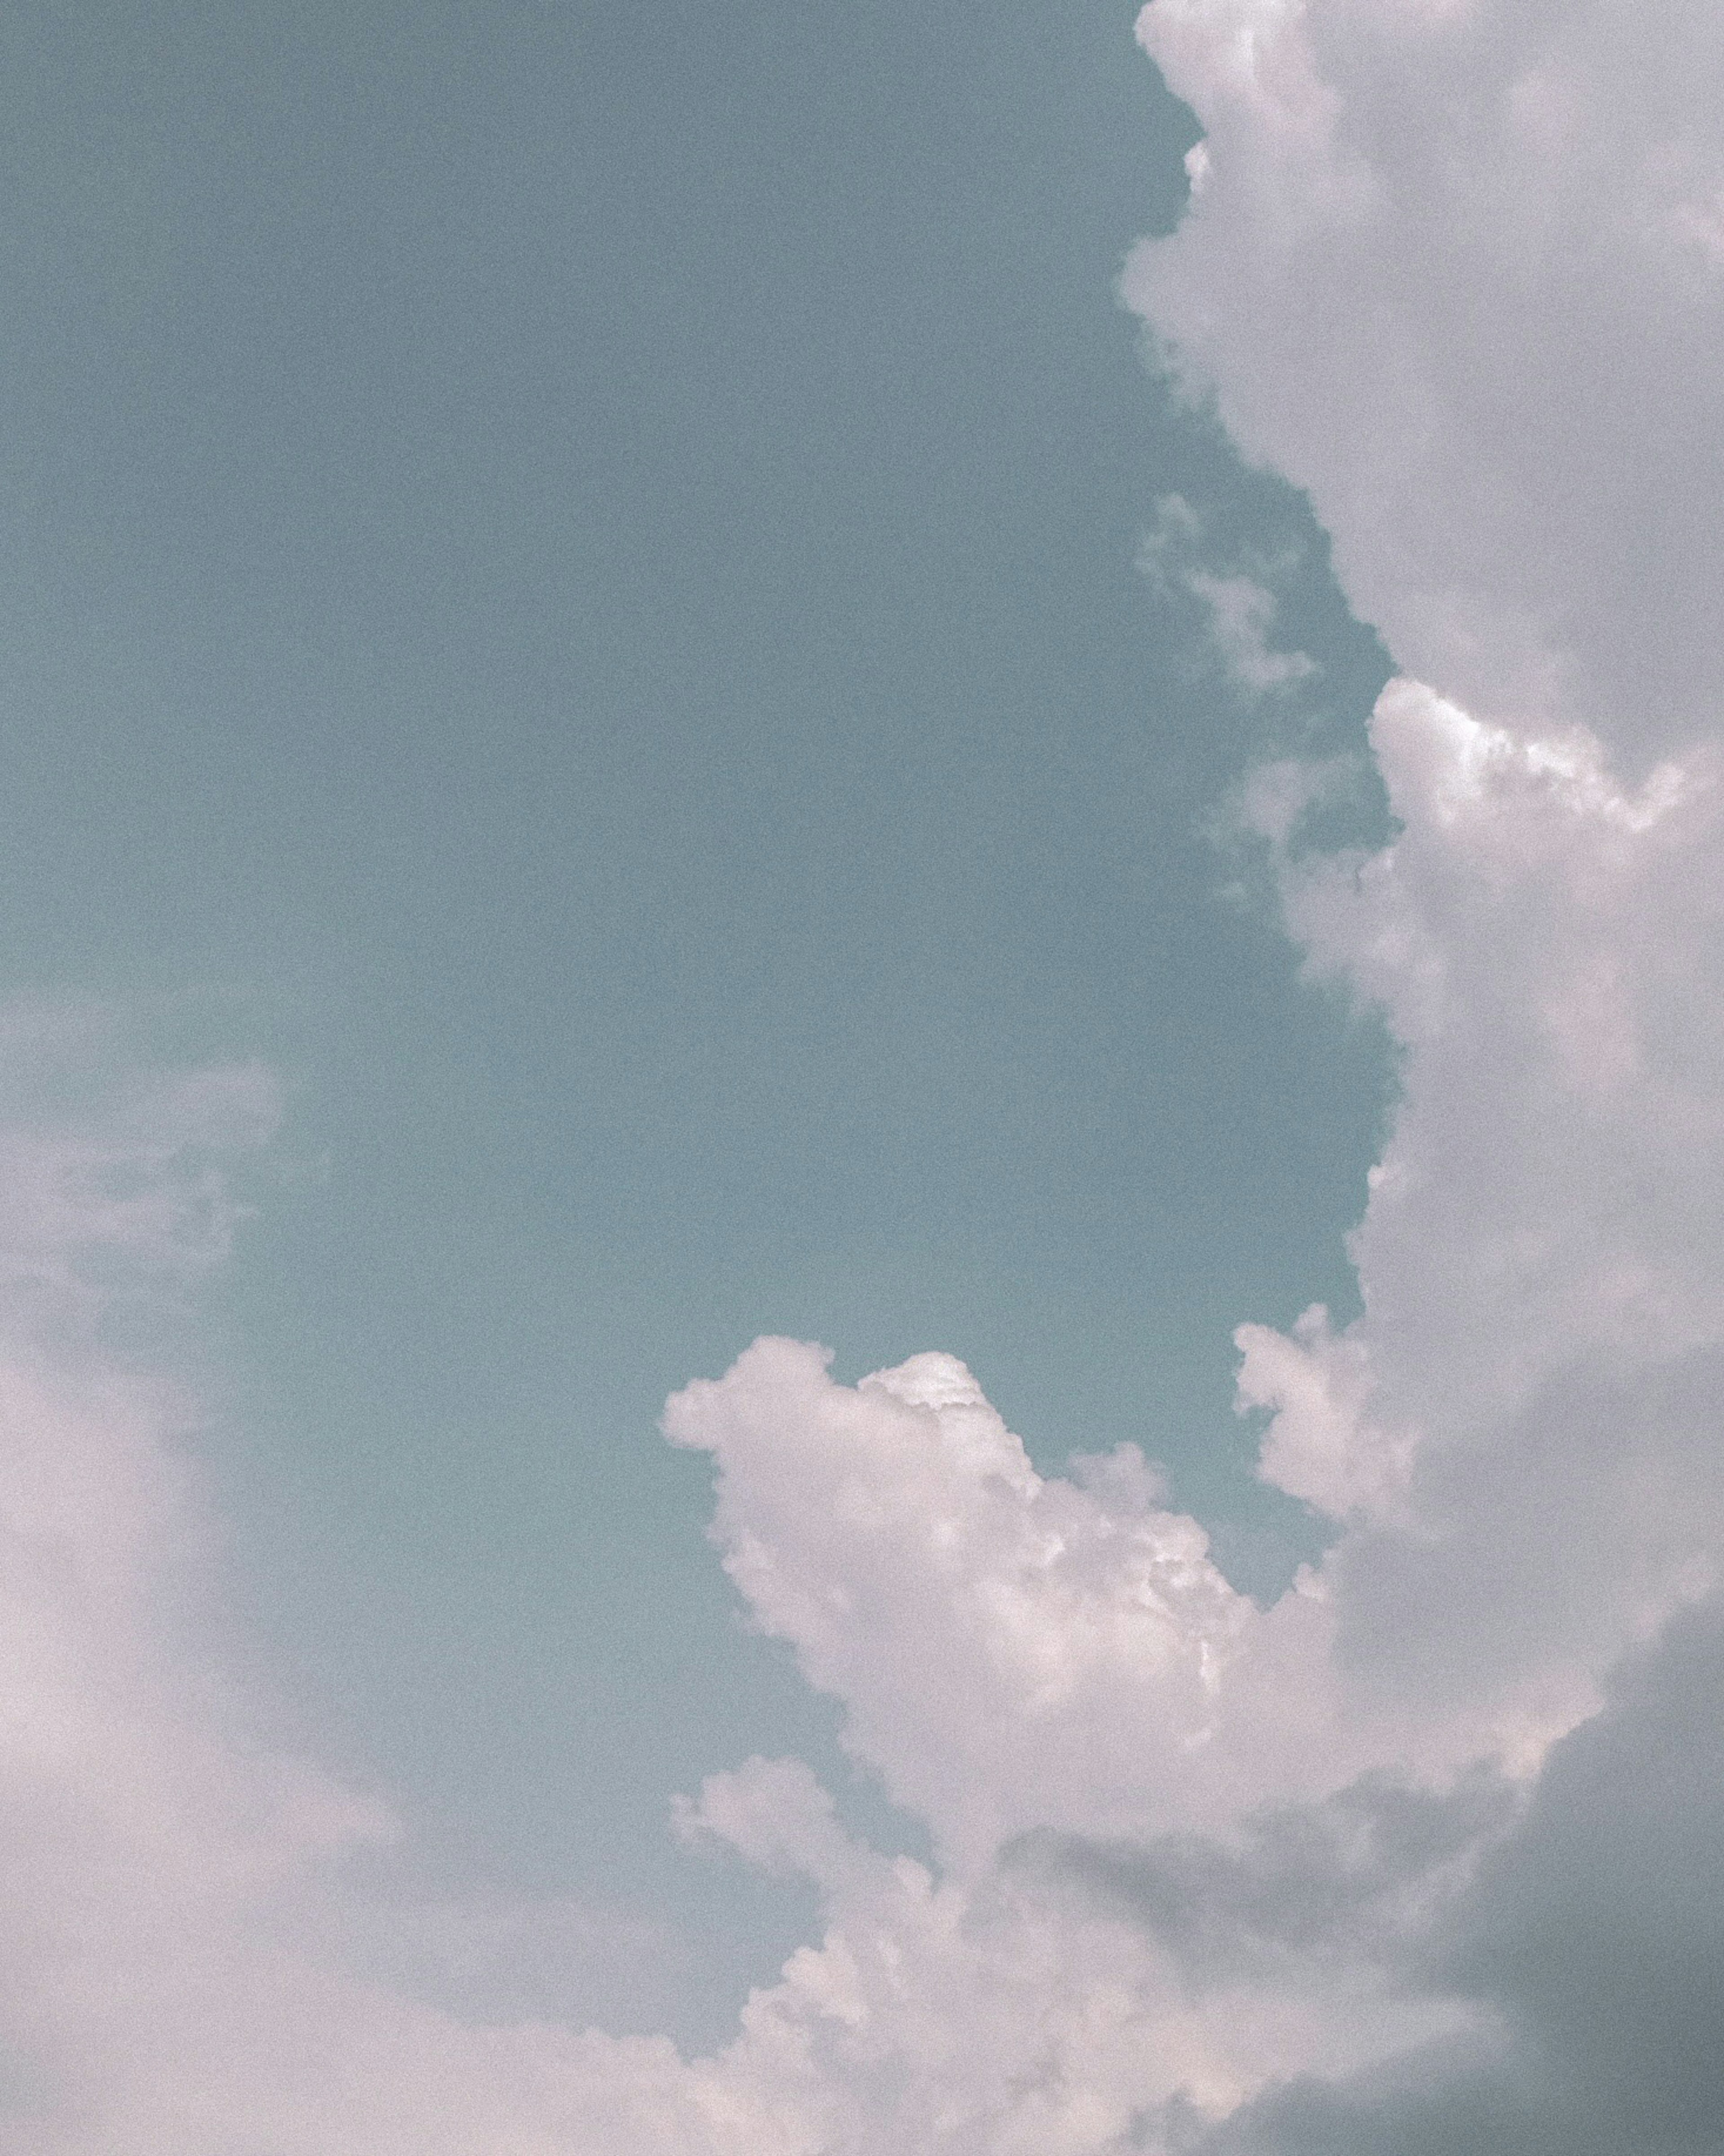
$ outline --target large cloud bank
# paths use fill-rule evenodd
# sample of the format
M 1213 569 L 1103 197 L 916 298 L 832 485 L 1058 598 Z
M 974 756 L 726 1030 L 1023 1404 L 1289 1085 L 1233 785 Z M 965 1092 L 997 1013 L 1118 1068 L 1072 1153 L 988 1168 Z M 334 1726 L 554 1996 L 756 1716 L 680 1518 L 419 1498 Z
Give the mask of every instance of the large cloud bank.
M 1153 0 L 1139 37 L 1203 123 L 1190 213 L 1173 239 L 1139 249 L 1126 290 L 1193 384 L 1213 393 L 1237 442 L 1310 490 L 1355 611 L 1381 629 L 1398 664 L 1486 719 L 1520 727 L 1584 721 L 1642 752 L 1714 729 L 1724 644 L 1713 572 L 1724 536 L 1724 459 L 1715 422 L 1724 382 L 1717 302 L 1724 258 L 1724 140 L 1716 117 L 1724 22 L 1706 0 Z
M 1719 368 L 1724 366 L 1724 18 L 1713 6 L 1496 0 L 1153 0 L 1139 34 L 1206 128 L 1186 223 L 1133 259 L 1126 287 L 1174 364 L 1246 447 L 1310 490 L 1351 597 L 1403 665 L 1373 722 L 1397 835 L 1374 855 L 1311 859 L 1286 844 L 1306 774 L 1265 772 L 1246 797 L 1308 965 L 1384 1015 L 1403 1055 L 1403 1097 L 1356 1243 L 1364 1316 L 1240 1330 L 1242 1402 L 1267 1413 L 1262 1474 L 1334 1522 L 1330 1554 L 1268 1610 L 1235 1594 L 1130 1447 L 1041 1478 L 958 1362 L 932 1354 L 845 1389 L 813 1348 L 769 1340 L 670 1403 L 667 1434 L 716 1463 L 716 1542 L 746 1604 L 844 1710 L 850 1747 L 931 1833 L 933 1869 L 858 1844 L 804 1765 L 753 1760 L 683 1802 L 679 1830 L 818 1883 L 824 1922 L 714 2057 L 547 2025 L 480 2026 L 343 1967 L 345 1851 L 393 1831 L 385 1815 L 264 1745 L 209 1652 L 208 1526 L 182 1440 L 186 1405 L 127 1371 L 109 1338 L 116 1299 L 164 1295 L 220 1254 L 227 1224 L 218 1156 L 267 1128 L 268 1083 L 250 1071 L 127 1087 L 79 1123 L 14 1117 L 0 1253 L 0 2148 L 44 2156 L 1122 2156 L 1122 2151 L 1675 2151 L 1724 2148 L 1724 830 L 1720 829 Z

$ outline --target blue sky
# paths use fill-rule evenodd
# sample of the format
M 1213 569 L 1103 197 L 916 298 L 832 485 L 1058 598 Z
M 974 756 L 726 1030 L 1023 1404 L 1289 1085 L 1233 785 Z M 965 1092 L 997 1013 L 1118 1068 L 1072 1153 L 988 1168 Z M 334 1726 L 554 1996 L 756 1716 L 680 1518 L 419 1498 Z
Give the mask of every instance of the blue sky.
M 1724 1355 L 1724 142 L 1716 0 L 1231 0 L 849 6 L 23 4 L 0 21 L 0 2146 L 21 2156 L 1642 2156 L 1722 2148 Z
M 162 1053 L 258 1053 L 286 1075 L 289 1120 L 214 1309 L 210 1452 L 231 1525 L 234 1593 L 326 1754 L 407 1802 L 450 1873 L 528 1891 L 617 1894 L 701 1933 L 720 2022 L 791 1942 L 767 1890 L 675 1848 L 664 1830 L 670 1794 L 754 1751 L 804 1750 L 836 1774 L 831 1717 L 772 1645 L 746 1635 L 703 1541 L 707 1477 L 655 1435 L 664 1397 L 769 1331 L 828 1342 L 849 1377 L 930 1346 L 963 1353 L 1039 1460 L 1131 1438 L 1165 1463 L 1249 1584 L 1278 1584 L 1310 1530 L 1249 1477 L 1251 1437 L 1231 1412 L 1233 1325 L 1352 1301 L 1344 1253 L 1388 1096 L 1378 1035 L 1306 986 L 1265 905 L 1230 903 L 1212 824 L 1252 758 L 1356 748 L 1386 663 L 1337 593 L 1309 511 L 1157 378 L 1113 286 L 1128 245 L 1179 216 L 1194 127 L 1110 7 L 857 8 L 122 5 L 19 6 L 5 24 L 4 686 L 11 725 L 0 869 L 12 990 L 122 1000 Z M 1198 604 L 1137 566 L 1168 494 L 1202 520 L 1194 559 L 1274 582 L 1280 639 L 1321 670 L 1265 699 L 1230 681 Z

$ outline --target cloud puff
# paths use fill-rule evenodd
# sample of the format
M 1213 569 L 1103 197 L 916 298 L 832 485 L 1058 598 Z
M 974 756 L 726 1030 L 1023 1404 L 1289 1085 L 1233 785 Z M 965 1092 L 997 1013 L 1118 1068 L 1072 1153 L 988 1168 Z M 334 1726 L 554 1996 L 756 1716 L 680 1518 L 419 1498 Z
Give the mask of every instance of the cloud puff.
M 1312 967 L 1384 1009 L 1403 1050 L 1402 1103 L 1354 1244 L 1367 1316 L 1339 1341 L 1314 1319 L 1292 1341 L 1242 1332 L 1246 1396 L 1276 1410 L 1264 1453 L 1266 1476 L 1360 1528 L 1331 1558 L 1344 1653 L 1354 1668 L 1432 1702 L 1499 1686 L 1533 1718 L 1580 1696 L 1575 1683 L 1711 1581 L 1724 1516 L 1710 1412 L 1724 1333 L 1720 1161 L 1720 808 L 1710 749 L 1624 788 L 1588 737 L 1515 737 L 1483 726 L 1429 692 L 1403 682 L 1384 693 L 1373 732 L 1400 834 L 1375 856 L 1285 867 L 1287 911 Z
M 1146 1828 L 1208 1815 L 1220 1786 L 1249 1790 L 1301 1776 L 1296 1753 L 1323 1717 L 1321 1699 L 1288 1686 L 1321 1658 L 1303 1643 L 1326 1633 L 1321 1603 L 1296 1594 L 1265 1618 L 1216 1570 L 1196 1522 L 1163 1509 L 1158 1482 L 1132 1445 L 1074 1463 L 1074 1479 L 1040 1477 L 961 1363 L 928 1354 L 847 1389 L 829 1378 L 824 1353 L 790 1341 L 761 1341 L 718 1383 L 696 1383 L 670 1403 L 665 1426 L 675 1441 L 711 1449 L 721 1470 L 715 1533 L 728 1568 L 762 1628 L 793 1643 L 806 1676 L 846 1705 L 848 1743 L 900 1801 L 928 1821 L 947 1857 L 979 1864 L 1012 1835 L 1040 1825 L 1101 1831 Z

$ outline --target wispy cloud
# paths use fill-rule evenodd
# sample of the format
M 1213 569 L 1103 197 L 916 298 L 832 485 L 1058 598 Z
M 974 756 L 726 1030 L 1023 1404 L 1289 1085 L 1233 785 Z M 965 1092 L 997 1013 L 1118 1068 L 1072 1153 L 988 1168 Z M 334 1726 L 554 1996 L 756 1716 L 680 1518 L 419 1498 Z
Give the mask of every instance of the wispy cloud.
M 0 1912 L 0 2143 L 21 2152 L 209 2156 L 240 2148 L 346 2155 L 592 2145 L 583 2119 L 622 2118 L 607 2147 L 638 2147 L 640 2095 L 669 2046 L 624 2046 L 526 2027 L 511 2035 L 477 2030 L 376 1971 L 437 1957 L 454 1979 L 484 1943 L 483 1926 L 404 1905 L 392 1912 L 357 1896 L 345 1861 L 356 1850 L 386 1848 L 400 1831 L 387 1809 L 270 1738 L 268 1708 L 223 1680 L 233 1637 L 218 1591 L 219 1532 L 187 1442 L 199 1416 L 195 1398 L 137 1346 L 172 1331 L 188 1284 L 224 1256 L 238 1210 L 232 1171 L 275 1127 L 277 1088 L 256 1066 L 176 1073 L 144 1064 L 111 1014 L 34 1005 L 0 1017 L 0 1837 L 8 1856 Z M 517 1961 L 557 1912 L 515 1913 L 509 1929 Z M 560 1929 L 593 1958 L 600 1949 L 564 1911 Z M 633 2092 L 604 2092 L 620 2071 Z
M 1208 561 L 1202 519 L 1182 495 L 1162 496 L 1139 552 L 1139 567 L 1163 593 L 1182 593 L 1197 602 L 1204 613 L 1208 636 L 1231 682 L 1249 697 L 1264 697 L 1318 674 L 1317 664 L 1307 653 L 1271 643 L 1280 612 L 1280 600 L 1262 578 L 1267 567 L 1255 576 L 1239 567 L 1224 572 Z

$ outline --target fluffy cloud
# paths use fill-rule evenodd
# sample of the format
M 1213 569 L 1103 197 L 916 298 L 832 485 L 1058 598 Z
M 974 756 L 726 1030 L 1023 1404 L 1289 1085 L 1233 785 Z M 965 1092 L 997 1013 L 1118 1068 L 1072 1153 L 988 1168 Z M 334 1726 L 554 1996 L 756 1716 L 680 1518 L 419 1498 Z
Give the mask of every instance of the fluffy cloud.
M 116 1308 L 150 1331 L 225 1246 L 234 1212 L 225 1159 L 267 1135 L 274 1103 L 262 1073 L 123 1081 L 81 1117 L 15 1120 L 0 1380 L 0 1529 L 5 1538 L 0 1828 L 16 1852 L 0 1917 L 0 2134 L 25 2156 L 91 2156 L 115 2147 L 181 2156 L 580 2150 L 582 2156 L 872 2156 L 884 2149 L 1086 2152 L 1154 2145 L 1170 2121 L 1228 2114 L 1270 2081 L 1302 2067 L 1342 2078 L 1453 2019 L 1446 2004 L 1405 1996 L 1365 1944 L 1325 1953 L 1304 1974 L 1239 1958 L 1195 1984 L 1185 1943 L 1084 1869 L 1090 1845 L 1197 1848 L 1219 1822 L 1299 1792 L 1319 1806 L 1341 1758 L 1324 1687 L 1331 1613 L 1321 1593 L 1296 1594 L 1266 1615 L 1234 1594 L 1130 1447 L 1040 1478 L 958 1363 L 933 1355 L 847 1389 L 808 1348 L 763 1342 L 722 1381 L 691 1387 L 669 1411 L 678 1440 L 712 1447 L 721 1466 L 718 1538 L 760 1622 L 794 1640 L 811 1679 L 846 1699 L 854 1748 L 928 1819 L 942 1854 L 937 1871 L 857 1844 L 805 1766 L 762 1761 L 714 1778 L 680 1811 L 680 1830 L 812 1878 L 824 1899 L 823 1934 L 747 2006 L 735 2041 L 715 2058 L 685 2061 L 668 2043 L 453 2014 L 413 1980 L 416 1952 L 450 1913 L 376 1907 L 346 1861 L 397 1834 L 388 1814 L 269 1743 L 266 1713 L 228 1685 L 187 1400 L 137 1368 L 112 1334 Z M 1459 1876 L 1486 1820 L 1471 1815 L 1443 1858 Z
M 1310 968 L 1385 1014 L 1403 1052 L 1403 1099 L 1354 1247 L 1366 1311 L 1341 1335 L 1313 1310 L 1289 1337 L 1242 1327 L 1242 1398 L 1271 1413 L 1261 1471 L 1343 1526 L 1323 1570 L 1349 1715 L 1406 1708 L 1394 1757 L 1429 1776 L 1470 1739 L 1533 1782 L 1531 1809 L 1454 1905 L 1414 1931 L 1405 1981 L 1463 2012 L 1460 2030 L 1337 2082 L 1311 2068 L 1243 2107 L 1214 2145 L 1255 2149 L 1709 2147 L 1724 2135 L 1724 2100 L 1694 2030 L 1724 1970 L 1719 1941 L 1684 1912 L 1684 1889 L 1719 1861 L 1707 1701 L 1718 1684 L 1717 1565 L 1724 1527 L 1714 1407 L 1723 1369 L 1719 758 L 1722 648 L 1712 583 L 1723 498 L 1715 470 L 1724 264 L 1715 239 L 1724 146 L 1709 89 L 1724 52 L 1724 20 L 1704 8 L 1155 0 L 1138 33 L 1205 126 L 1181 233 L 1132 258 L 1125 286 L 1167 359 L 1249 449 L 1309 489 L 1349 595 L 1408 672 L 1380 701 L 1373 739 L 1400 829 L 1377 855 L 1310 863 L 1289 852 L 1301 774 L 1266 773 L 1248 798 Z
M 1724 1252 L 1720 1245 L 1719 876 L 1724 857 L 1711 752 L 1619 788 L 1596 742 L 1578 734 L 1541 741 L 1485 726 L 1427 691 L 1403 682 L 1384 694 L 1374 735 L 1401 833 L 1376 857 L 1285 869 L 1288 909 L 1312 966 L 1385 1008 L 1404 1050 L 1403 1102 L 1355 1245 L 1367 1315 L 1339 1339 L 1315 1313 L 1290 1342 L 1244 1327 L 1244 1394 L 1276 1410 L 1263 1455 L 1267 1476 L 1354 1527 L 1326 1568 L 1336 1589 L 1340 1652 L 1359 1683 L 1407 1694 L 1424 1717 L 1464 1700 L 1548 1731 L 1567 1722 L 1614 1656 L 1712 1582 L 1724 1512 L 1711 1418 L 1724 1340 Z
M 1042 1479 L 961 1363 L 931 1353 L 846 1389 L 830 1381 L 822 1352 L 790 1342 L 762 1341 L 718 1383 L 698 1383 L 671 1402 L 665 1426 L 675 1440 L 711 1448 L 721 1469 L 716 1533 L 729 1569 L 764 1629 L 793 1642 L 808 1681 L 845 1702 L 850 1745 L 900 1802 L 927 1820 L 947 1858 L 979 1866 L 1011 1835 L 1041 1825 L 1102 1832 L 1150 1830 L 1213 1815 L 1223 1788 L 1241 1796 L 1299 1782 L 1324 1702 L 1306 1672 L 1320 1669 L 1329 1616 L 1319 1599 L 1296 1594 L 1265 1618 L 1218 1572 L 1196 1522 L 1162 1508 L 1158 1483 L 1133 1446 L 1074 1462 L 1074 1479 Z
M 1724 388 L 1724 162 L 1715 89 L 1724 65 L 1724 15 L 1704 0 L 1152 0 L 1138 36 L 1203 125 L 1188 214 L 1176 234 L 1136 252 L 1124 287 L 1179 372 L 1218 407 L 1240 446 L 1308 490 L 1356 613 L 1380 629 L 1398 663 L 1484 718 L 1517 726 L 1583 721 L 1644 750 L 1712 729 L 1724 640 L 1713 576 L 1724 530 L 1716 416 Z

